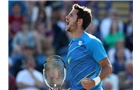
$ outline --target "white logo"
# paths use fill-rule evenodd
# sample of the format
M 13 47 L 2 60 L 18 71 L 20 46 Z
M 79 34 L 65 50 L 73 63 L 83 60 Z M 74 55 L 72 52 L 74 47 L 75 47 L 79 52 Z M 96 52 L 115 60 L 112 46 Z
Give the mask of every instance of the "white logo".
M 79 46 L 82 45 L 82 41 L 79 41 L 78 44 Z

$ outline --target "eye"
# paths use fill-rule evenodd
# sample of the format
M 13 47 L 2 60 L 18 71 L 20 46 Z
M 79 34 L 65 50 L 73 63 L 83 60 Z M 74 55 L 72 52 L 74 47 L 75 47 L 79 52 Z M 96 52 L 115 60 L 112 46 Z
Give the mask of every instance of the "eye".
M 74 15 L 70 14 L 71 17 Z

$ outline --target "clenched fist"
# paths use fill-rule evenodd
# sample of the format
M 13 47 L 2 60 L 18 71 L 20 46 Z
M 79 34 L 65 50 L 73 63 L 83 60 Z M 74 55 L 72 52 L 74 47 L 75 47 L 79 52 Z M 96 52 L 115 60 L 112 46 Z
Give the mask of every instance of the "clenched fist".
M 88 90 L 94 86 L 95 86 L 95 81 L 89 78 L 83 78 L 85 79 L 81 80 L 81 83 L 83 87 L 87 90 Z

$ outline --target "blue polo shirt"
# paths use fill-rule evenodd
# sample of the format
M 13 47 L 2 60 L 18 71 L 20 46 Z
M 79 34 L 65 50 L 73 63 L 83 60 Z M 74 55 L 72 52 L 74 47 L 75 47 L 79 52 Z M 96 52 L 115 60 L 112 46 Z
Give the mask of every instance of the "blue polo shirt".
M 102 44 L 102 43 L 99 39 L 92 35 L 87 33 L 88 32 L 84 32 L 81 37 L 77 38 L 75 38 L 70 42 L 68 51 L 67 58 L 68 58 L 67 61 L 70 71 L 71 78 L 70 85 L 70 90 L 84 90 L 84 89 L 81 84 L 81 80 L 86 77 L 87 78 L 92 78 L 92 79 L 99 75 L 99 74 L 101 70 L 101 66 L 97 63 L 107 57 L 107 55 L 105 50 Z M 102 89 L 102 85 L 101 83 L 103 82 L 101 82 L 96 86 L 95 86 L 89 90 L 104 90 Z

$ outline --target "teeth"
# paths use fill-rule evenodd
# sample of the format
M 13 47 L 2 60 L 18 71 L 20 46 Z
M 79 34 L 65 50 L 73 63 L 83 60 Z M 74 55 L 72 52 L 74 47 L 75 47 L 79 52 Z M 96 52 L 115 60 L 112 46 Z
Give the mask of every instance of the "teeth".
M 67 18 L 66 21 L 67 22 L 68 22 Z
M 66 22 L 67 26 L 69 23 L 67 19 Z
M 69 23 L 67 20 L 66 22 L 67 26 Z

